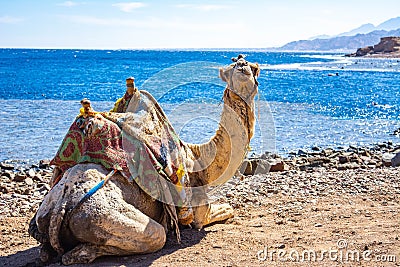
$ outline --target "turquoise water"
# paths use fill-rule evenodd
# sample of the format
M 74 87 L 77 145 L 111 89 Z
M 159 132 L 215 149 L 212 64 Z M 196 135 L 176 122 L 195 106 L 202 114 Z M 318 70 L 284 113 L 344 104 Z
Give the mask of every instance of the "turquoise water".
M 217 67 L 227 65 L 238 52 L 232 51 L 211 51 L 77 50 L 0 49 L 0 160 L 13 159 L 36 160 L 53 157 L 65 133 L 79 110 L 79 100 L 84 97 L 91 98 L 95 110 L 108 110 L 125 91 L 125 77 L 134 76 L 137 87 L 147 89 L 155 96 L 168 113 L 173 124 L 184 140 L 190 142 L 203 142 L 213 135 L 218 124 L 220 106 L 224 84 L 219 80 Z M 316 145 L 326 147 L 370 144 L 386 140 L 399 141 L 397 137 L 389 135 L 400 126 L 400 64 L 398 59 L 363 59 L 347 58 L 336 54 L 276 53 L 258 51 L 239 51 L 247 55 L 249 61 L 258 62 L 261 67 L 257 132 L 252 144 L 253 151 L 260 154 L 266 150 L 284 153 Z

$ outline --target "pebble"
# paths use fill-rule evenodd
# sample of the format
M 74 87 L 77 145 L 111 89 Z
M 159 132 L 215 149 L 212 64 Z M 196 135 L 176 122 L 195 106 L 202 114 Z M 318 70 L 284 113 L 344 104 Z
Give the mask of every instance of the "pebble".
M 26 176 L 26 174 L 22 173 L 17 173 L 14 177 L 14 178 L 13 180 L 17 182 L 23 182 L 25 180 Z
M 0 168 L 3 170 L 12 170 L 14 169 L 14 165 L 3 162 L 0 162 Z
M 1 171 L 0 172 L 0 216 L 20 217 L 29 215 L 37 209 L 39 203 L 41 203 L 46 193 L 50 190 L 49 181 L 51 177 L 52 169 L 49 165 L 42 164 L 41 166 L 47 169 L 39 168 L 41 165 L 22 166 L 6 163 L 8 162 L 0 162 Z
M 296 212 L 302 212 L 302 208 L 311 203 L 315 204 L 320 196 L 354 194 L 368 195 L 370 199 L 375 199 L 384 205 L 391 202 L 383 202 L 386 196 L 400 194 L 399 167 L 386 167 L 383 163 L 383 155 L 387 153 L 395 156 L 399 151 L 400 145 L 388 142 L 370 147 L 365 147 L 310 149 L 313 151 L 300 150 L 291 154 L 288 159 L 275 154 L 267 153 L 249 158 L 247 162 L 268 162 L 272 161 L 282 163 L 283 167 L 280 171 L 234 177 L 210 193 L 210 200 L 227 202 L 236 208 L 252 206 L 269 205 L 268 198 L 281 195 L 291 197 L 296 200 L 288 206 L 274 202 L 275 224 L 280 225 L 285 224 L 296 216 Z M 42 201 L 44 196 L 50 189 L 48 184 L 51 177 L 52 171 L 48 161 L 42 161 L 37 165 L 21 166 L 7 162 L 0 162 L 0 201 L 1 207 L 0 216 L 24 216 L 35 208 Z M 322 227 L 322 224 L 318 223 L 314 227 Z M 348 160 L 344 163 L 342 157 Z M 364 216 L 371 216 L 368 212 Z M 255 165 L 251 169 L 257 169 Z
M 318 147 L 311 147 L 311 151 L 300 149 L 297 153 L 293 152 L 289 153 L 289 158 L 283 158 L 276 154 L 268 153 L 267 152 L 260 156 L 253 156 L 246 160 L 246 166 L 249 168 L 242 168 L 241 173 L 244 175 L 255 175 L 257 169 L 267 169 L 265 168 L 257 168 L 257 164 L 270 165 L 269 172 L 282 172 L 290 170 L 298 170 L 308 172 L 317 171 L 318 168 L 323 168 L 329 170 L 337 170 L 341 171 L 351 169 L 370 169 L 400 166 L 400 145 L 389 141 L 366 147 L 361 147 L 349 146 L 349 148 L 339 148 L 335 149 L 331 148 L 322 149 Z M 268 173 L 264 171 L 260 174 Z
M 344 148 L 340 150 L 328 149 L 321 150 L 316 154 L 311 155 L 303 150 L 299 155 L 293 153 L 291 158 L 281 158 L 290 169 L 279 172 L 270 172 L 266 174 L 248 175 L 241 180 L 235 176 L 225 184 L 218 187 L 210 197 L 212 199 L 218 199 L 223 196 L 224 201 L 235 207 L 244 207 L 248 204 L 253 205 L 271 205 L 267 200 L 275 195 L 279 195 L 301 199 L 294 207 L 291 215 L 278 203 L 274 203 L 276 217 L 275 224 L 280 225 L 295 218 L 295 212 L 302 212 L 301 208 L 310 203 L 316 204 L 318 197 L 333 195 L 354 195 L 358 194 L 364 197 L 368 195 L 369 199 L 381 200 L 380 204 L 388 196 L 400 194 L 400 182 L 398 176 L 400 167 L 385 167 L 382 163 L 382 155 L 394 149 L 400 149 L 395 145 L 386 144 L 373 149 L 364 147 L 354 148 L 350 151 Z M 340 156 L 346 157 L 349 161 L 342 164 L 339 160 Z M 271 155 L 264 155 L 263 159 L 268 160 Z M 280 156 L 274 155 L 272 159 L 275 160 Z M 322 223 L 314 225 L 322 228 Z M 332 164 L 325 164 L 329 160 Z
M 27 174 L 29 177 L 34 177 L 36 174 L 34 170 L 32 169 L 30 169 Z
M 28 178 L 30 177 L 26 178 L 24 181 L 26 185 L 27 184 L 29 186 L 33 185 L 34 182 L 33 182 L 32 178 Z

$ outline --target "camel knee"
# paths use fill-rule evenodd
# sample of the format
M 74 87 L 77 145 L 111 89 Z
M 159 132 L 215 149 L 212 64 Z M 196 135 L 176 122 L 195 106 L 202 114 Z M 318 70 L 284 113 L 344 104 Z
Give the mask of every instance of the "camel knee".
M 141 245 L 142 250 L 141 253 L 149 253 L 157 251 L 163 248 L 166 242 L 166 234 L 164 229 L 161 225 L 157 224 L 156 226 L 155 224 L 150 226 L 148 227 L 150 228 L 146 228 L 144 238 L 142 239 L 143 241 Z

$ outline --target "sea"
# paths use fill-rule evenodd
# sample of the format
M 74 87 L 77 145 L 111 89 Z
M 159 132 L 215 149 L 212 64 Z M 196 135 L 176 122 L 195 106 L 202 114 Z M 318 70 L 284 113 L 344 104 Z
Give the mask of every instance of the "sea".
M 344 148 L 350 146 L 367 146 L 386 141 L 400 142 L 400 138 L 392 133 L 400 127 L 400 59 L 360 58 L 349 58 L 339 53 L 314 53 L 272 52 L 246 49 L 196 50 L 128 50 L 0 49 L 0 161 L 35 161 L 52 158 L 57 151 L 68 129 L 79 112 L 80 100 L 85 97 L 91 99 L 93 108 L 98 111 L 108 111 L 113 107 L 113 103 L 126 92 L 125 79 L 133 76 L 138 89 L 149 91 L 159 102 L 182 140 L 193 143 L 203 143 L 213 136 L 218 126 L 222 105 L 222 96 L 226 85 L 218 77 L 219 69 L 232 63 L 231 58 L 243 53 L 248 61 L 258 63 L 260 67 L 259 92 L 255 99 L 256 132 L 251 144 L 250 154 L 260 154 L 269 152 L 287 155 L 300 149 L 309 150 L 314 147 Z

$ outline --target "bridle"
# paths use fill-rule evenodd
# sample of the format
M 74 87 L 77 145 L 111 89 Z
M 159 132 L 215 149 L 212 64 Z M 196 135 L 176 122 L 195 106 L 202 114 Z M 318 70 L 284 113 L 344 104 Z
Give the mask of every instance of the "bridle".
M 248 65 L 252 63 L 247 62 L 249 61 L 244 60 L 244 57 L 240 57 L 241 55 L 238 56 L 239 59 L 232 58 L 232 59 L 235 63 L 231 65 L 233 70 L 237 70 L 241 71 L 244 75 L 249 75 L 246 71 L 244 67 L 245 67 L 249 66 L 250 68 L 250 75 L 252 75 L 254 80 L 254 84 L 253 89 L 249 94 L 247 97 L 242 96 L 233 90 L 233 77 L 234 71 L 231 71 L 229 82 L 229 84 L 226 88 L 233 92 L 241 98 L 242 98 L 247 104 L 250 98 L 258 88 L 259 83 L 258 82 L 256 76 L 253 72 L 251 68 L 252 67 Z

